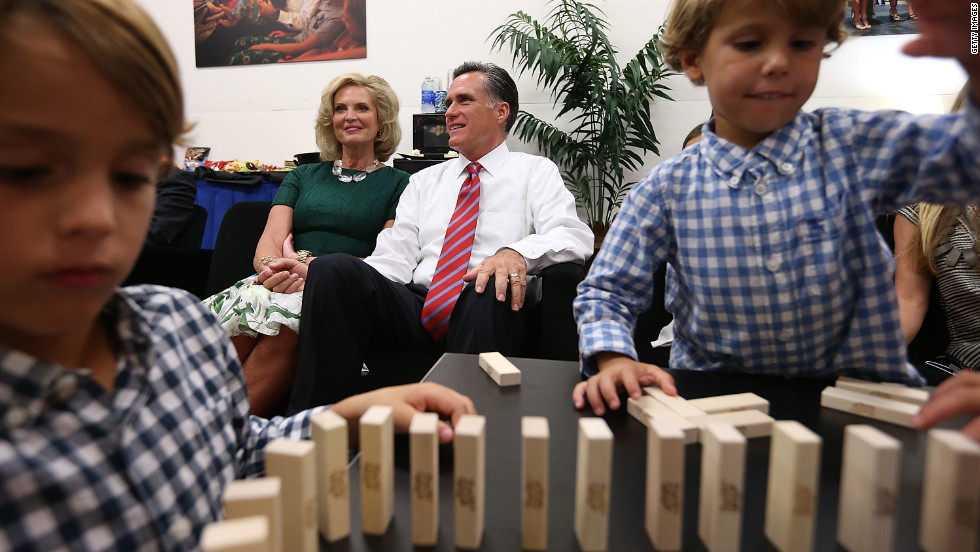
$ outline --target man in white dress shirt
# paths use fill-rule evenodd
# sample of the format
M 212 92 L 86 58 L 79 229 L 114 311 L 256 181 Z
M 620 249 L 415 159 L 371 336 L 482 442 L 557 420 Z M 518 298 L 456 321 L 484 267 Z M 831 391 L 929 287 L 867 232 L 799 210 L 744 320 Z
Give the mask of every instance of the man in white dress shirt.
M 288 411 L 332 402 L 357 393 L 361 369 L 369 354 L 383 349 L 470 353 L 496 350 L 506 355 L 520 355 L 523 348 L 525 295 L 528 277 L 551 265 L 568 261 L 583 263 L 594 251 L 594 234 L 577 216 L 574 198 L 564 185 L 557 166 L 547 158 L 509 151 L 504 141 L 517 116 L 518 100 L 517 86 L 506 71 L 490 63 L 467 62 L 456 69 L 447 97 L 446 119 L 450 144 L 461 156 L 414 174 L 401 197 L 393 226 L 379 234 L 375 251 L 363 261 L 345 254 L 322 255 L 311 263 L 305 284 L 300 336 L 300 360 Z M 463 286 L 442 333 L 423 326 L 422 313 L 462 185 L 468 185 L 469 165 L 478 161 L 479 213 Z

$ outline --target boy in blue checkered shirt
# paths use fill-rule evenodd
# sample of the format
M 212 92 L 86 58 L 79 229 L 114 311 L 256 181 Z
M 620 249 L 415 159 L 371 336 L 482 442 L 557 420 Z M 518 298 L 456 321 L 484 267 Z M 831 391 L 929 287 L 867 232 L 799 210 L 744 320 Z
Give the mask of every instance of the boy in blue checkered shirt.
M 131 0 L 0 0 L 0 157 L 0 255 L 7 269 L 0 287 L 0 549 L 5 552 L 83 550 L 196 550 L 203 526 L 220 518 L 222 489 L 233 479 L 261 475 L 264 469 L 263 445 L 276 437 L 307 438 L 311 411 L 272 420 L 250 417 L 244 377 L 228 335 L 198 299 L 185 292 L 155 286 L 119 287 L 140 253 L 152 215 L 156 182 L 169 170 L 174 143 L 183 131 L 183 101 L 174 57 L 151 19 Z M 454 419 L 473 410 L 472 401 L 435 384 L 415 384 L 351 397 L 329 407 L 349 421 L 356 439 L 356 421 L 371 404 L 392 405 L 396 427 L 405 432 L 414 412 L 429 409 Z M 443 422 L 440 440 L 452 440 L 452 429 Z
M 675 0 L 663 42 L 667 63 L 708 89 L 714 115 L 704 128 L 704 140 L 657 167 L 630 192 L 574 302 L 585 380 L 572 393 L 577 409 L 589 403 L 597 414 L 620 407 L 620 391 L 638 398 L 641 386 L 658 384 L 671 394 L 677 393 L 671 376 L 656 366 L 638 363 L 632 337 L 636 316 L 651 304 L 653 271 L 661 262 L 668 262 L 667 308 L 674 313 L 675 336 L 669 365 L 672 369 L 717 370 L 793 376 L 853 375 L 869 379 L 921 384 L 922 378 L 906 361 L 894 290 L 892 258 L 876 232 L 875 216 L 912 202 L 975 203 L 980 192 L 980 57 L 969 52 L 969 0 L 916 0 L 920 37 L 905 45 L 905 54 L 956 58 L 969 73 L 971 105 L 961 113 L 942 116 L 917 116 L 893 111 L 867 112 L 828 108 L 805 114 L 801 109 L 812 93 L 828 44 L 841 43 L 844 4 L 838 0 Z

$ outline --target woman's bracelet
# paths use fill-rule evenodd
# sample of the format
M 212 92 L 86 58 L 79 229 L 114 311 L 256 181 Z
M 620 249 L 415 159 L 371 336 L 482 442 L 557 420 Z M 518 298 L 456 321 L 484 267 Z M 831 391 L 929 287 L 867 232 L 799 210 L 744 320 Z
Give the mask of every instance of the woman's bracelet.
M 296 252 L 297 254 L 298 261 L 303 264 L 306 264 L 308 257 L 312 256 L 312 252 L 308 250 L 300 250 Z

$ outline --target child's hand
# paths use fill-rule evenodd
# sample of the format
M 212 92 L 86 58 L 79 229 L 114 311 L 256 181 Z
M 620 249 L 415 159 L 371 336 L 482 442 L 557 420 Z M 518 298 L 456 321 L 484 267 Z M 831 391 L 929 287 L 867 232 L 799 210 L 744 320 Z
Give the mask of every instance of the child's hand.
M 935 390 L 929 403 L 924 406 L 920 412 L 913 420 L 913 427 L 920 430 L 927 430 L 940 421 L 963 414 L 974 414 L 979 416 L 964 427 L 961 431 L 975 441 L 980 442 L 980 373 L 964 370 L 959 374 L 941 383 Z
M 955 58 L 962 64 L 972 79 L 980 78 L 980 55 L 971 53 L 970 36 L 971 2 L 966 0 L 915 0 L 914 6 L 917 16 L 917 28 L 921 34 L 918 38 L 905 45 L 902 51 L 909 56 L 930 56 Z
M 583 409 L 586 397 L 595 414 L 600 416 L 604 414 L 606 402 L 612 411 L 620 408 L 619 392 L 624 389 L 631 398 L 638 399 L 642 396 L 642 387 L 658 384 L 667 394 L 676 395 L 677 391 L 672 377 L 657 366 L 638 362 L 622 354 L 603 352 L 597 355 L 599 373 L 578 384 L 573 391 L 573 403 L 577 409 Z
M 331 410 L 347 419 L 351 428 L 350 437 L 353 444 L 357 439 L 356 422 L 370 406 L 379 405 L 391 406 L 394 410 L 394 424 L 396 432 L 407 433 L 413 416 L 418 412 L 434 412 L 439 414 L 441 418 L 450 420 L 454 426 L 461 415 L 477 413 L 472 401 L 467 397 L 446 387 L 433 383 L 420 383 L 400 386 L 387 387 L 347 398 L 332 406 Z M 439 426 L 439 439 L 441 443 L 451 442 L 453 438 L 452 426 L 440 419 Z

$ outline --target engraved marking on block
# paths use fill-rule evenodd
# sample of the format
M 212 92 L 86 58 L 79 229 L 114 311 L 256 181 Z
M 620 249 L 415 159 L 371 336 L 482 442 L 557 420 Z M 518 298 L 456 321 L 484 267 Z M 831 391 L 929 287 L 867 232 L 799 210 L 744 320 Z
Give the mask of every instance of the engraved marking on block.
M 439 515 L 438 486 L 439 461 L 438 454 L 438 430 L 439 416 L 435 413 L 416 413 L 412 418 L 409 429 L 410 443 L 410 452 L 412 528 L 412 544 L 423 546 L 434 546 L 438 538 Z
M 284 550 L 302 552 L 318 552 L 318 525 L 316 483 L 317 478 L 315 444 L 311 441 L 297 441 L 284 438 L 279 438 L 269 443 L 265 448 L 266 472 L 269 476 L 276 476 L 280 478 L 282 487 L 283 522 Z
M 976 552 L 980 543 L 980 445 L 958 431 L 943 429 L 931 429 L 928 434 L 927 448 L 923 474 L 923 487 L 919 531 L 919 546 L 925 552 Z
M 655 548 L 662 551 L 678 551 L 682 549 L 684 481 L 685 459 L 685 437 L 683 431 L 669 419 L 651 420 L 648 431 L 647 448 L 645 519 L 645 527 L 647 534 Z
M 485 463 L 486 459 L 485 444 L 486 420 L 483 416 L 473 415 L 463 415 L 456 424 L 454 449 L 455 543 L 458 548 L 475 549 L 480 547 L 484 530 L 485 512 Z
M 741 542 L 742 497 L 745 473 L 746 438 L 731 424 L 724 422 L 709 422 L 702 429 L 702 449 L 701 482 L 698 524 L 698 535 L 709 552 L 738 551 Z

